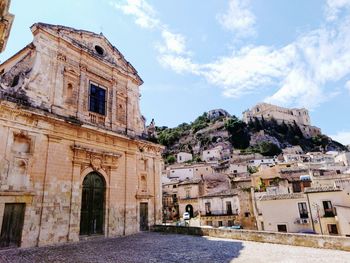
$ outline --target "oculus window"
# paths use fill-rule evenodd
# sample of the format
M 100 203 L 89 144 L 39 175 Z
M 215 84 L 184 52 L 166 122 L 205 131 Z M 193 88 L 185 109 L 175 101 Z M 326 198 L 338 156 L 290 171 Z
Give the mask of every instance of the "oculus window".
M 89 111 L 97 113 L 103 115 L 105 115 L 105 110 L 106 112 L 105 106 L 106 108 L 106 90 L 103 88 L 95 84 L 91 83 L 90 82 L 89 95 Z

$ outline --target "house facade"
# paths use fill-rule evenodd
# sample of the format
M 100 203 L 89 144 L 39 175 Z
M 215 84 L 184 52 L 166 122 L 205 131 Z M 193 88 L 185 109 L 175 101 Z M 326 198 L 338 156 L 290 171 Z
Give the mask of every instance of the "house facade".
M 350 201 L 347 191 L 331 186 L 324 186 L 320 187 L 307 187 L 304 193 L 297 193 L 270 195 L 264 195 L 259 199 L 261 216 L 258 221 L 258 230 L 282 232 L 313 232 L 324 235 L 335 235 L 350 236 L 350 229 L 349 225 L 350 219 L 349 207 Z
M 217 227 L 226 226 L 233 226 L 240 212 L 240 208 L 238 195 L 232 190 L 226 190 L 218 192 L 207 194 L 202 196 L 199 198 L 200 216 L 200 224 L 205 225 Z
M 60 26 L 37 23 L 31 27 L 34 38 L 31 43 L 1 65 L 0 88 L 0 135 L 3 139 L 0 143 L 0 223 L 1 229 L 0 246 L 20 246 L 25 247 L 40 246 L 75 241 L 94 235 L 109 237 L 132 234 L 161 222 L 161 155 L 162 147 L 144 140 L 145 120 L 139 110 L 139 87 L 143 82 L 133 67 L 123 56 L 104 36 L 81 30 Z

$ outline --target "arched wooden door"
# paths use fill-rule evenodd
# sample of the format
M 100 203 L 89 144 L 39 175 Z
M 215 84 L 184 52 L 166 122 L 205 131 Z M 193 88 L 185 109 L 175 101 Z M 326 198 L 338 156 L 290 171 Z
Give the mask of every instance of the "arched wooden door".
M 82 187 L 81 217 L 80 224 L 80 235 L 84 235 L 103 234 L 104 209 L 105 197 L 105 182 L 103 177 L 96 172 L 92 172 L 87 175 L 84 179 Z

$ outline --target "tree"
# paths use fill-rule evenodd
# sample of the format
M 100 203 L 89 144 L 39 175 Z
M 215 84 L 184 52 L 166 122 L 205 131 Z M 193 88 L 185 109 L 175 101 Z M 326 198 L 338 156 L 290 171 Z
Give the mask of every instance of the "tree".
M 245 149 L 249 147 L 250 137 L 245 123 L 237 118 L 236 116 L 233 116 L 225 122 L 225 129 L 229 132 L 230 136 L 229 140 L 234 147 L 240 149 Z
M 324 135 L 318 135 L 314 137 L 313 136 L 312 140 L 315 145 L 320 146 L 322 147 L 323 151 L 326 151 L 327 145 L 328 145 L 330 141 L 329 137 L 328 137 Z
M 279 155 L 282 151 L 276 144 L 269 142 L 261 142 L 259 145 L 259 151 L 262 155 L 267 156 L 274 156 Z
M 175 156 L 171 155 L 169 155 L 166 159 L 166 163 L 169 164 L 173 164 L 177 161 L 176 160 Z

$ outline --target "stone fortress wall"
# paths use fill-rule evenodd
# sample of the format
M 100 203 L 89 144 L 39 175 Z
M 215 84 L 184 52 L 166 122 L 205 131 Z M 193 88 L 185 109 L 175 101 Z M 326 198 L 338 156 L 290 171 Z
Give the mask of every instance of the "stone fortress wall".
M 292 124 L 296 123 L 300 128 L 303 133 L 306 137 L 311 137 L 316 135 L 321 134 L 321 130 L 317 127 L 311 125 L 311 122 L 308 110 L 304 108 L 299 109 L 295 108 L 290 109 L 270 104 L 266 103 L 259 103 L 249 110 L 243 111 L 243 122 L 248 123 L 256 118 L 260 119 L 264 118 L 265 120 L 274 119 L 279 123 L 285 122 L 287 124 Z

